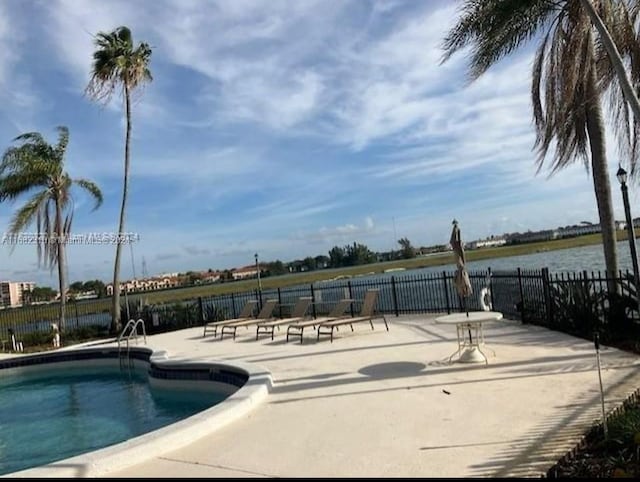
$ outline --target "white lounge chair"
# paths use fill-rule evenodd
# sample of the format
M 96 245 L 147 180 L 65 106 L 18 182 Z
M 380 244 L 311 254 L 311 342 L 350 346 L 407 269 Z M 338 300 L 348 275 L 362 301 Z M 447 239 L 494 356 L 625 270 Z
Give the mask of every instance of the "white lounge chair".
M 273 317 L 273 311 L 278 303 L 278 299 L 268 299 L 264 304 L 259 314 L 253 319 L 242 320 L 224 325 L 221 332 L 221 339 L 223 339 L 225 333 L 233 333 L 233 339 L 235 340 L 237 328 L 253 326 L 257 324 L 271 320 Z
M 206 322 L 204 326 L 204 332 L 203 337 L 205 337 L 209 332 L 213 332 L 213 337 L 217 336 L 218 327 L 221 327 L 225 325 L 253 318 L 253 314 L 256 308 L 257 304 L 257 300 L 248 300 L 245 304 L 238 317 L 231 319 L 216 321 Z
M 289 337 L 300 337 L 300 343 L 303 344 L 303 337 L 304 329 L 308 327 L 313 327 L 315 328 L 323 323 L 349 317 L 350 315 L 344 314 L 354 300 L 350 299 L 342 299 L 334 306 L 327 316 L 319 317 L 315 319 L 297 322 L 288 326 L 287 333 L 287 342 L 289 341 Z
M 355 317 L 347 317 L 323 323 L 318 326 L 317 333 L 318 341 L 321 335 L 330 335 L 331 343 L 333 340 L 333 332 L 341 326 L 350 325 L 352 332 L 353 330 L 353 324 L 364 322 L 369 322 L 373 331 L 374 327 L 372 319 L 381 317 L 384 321 L 385 326 L 388 332 L 388 325 L 385 317 L 382 313 L 376 314 L 374 312 L 379 290 L 375 289 L 376 290 L 367 290 L 362 306 L 360 314 Z
M 259 323 L 256 330 L 256 340 L 258 339 L 260 334 L 270 334 L 273 341 L 275 328 L 279 328 L 280 326 L 301 321 L 307 319 L 306 314 L 312 303 L 312 297 L 300 297 L 293 309 L 290 317 Z

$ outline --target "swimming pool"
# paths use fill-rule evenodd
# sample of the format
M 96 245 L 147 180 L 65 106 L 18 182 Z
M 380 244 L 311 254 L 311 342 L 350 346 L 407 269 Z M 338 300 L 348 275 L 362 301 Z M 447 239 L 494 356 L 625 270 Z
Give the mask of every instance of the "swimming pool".
M 17 357 L 0 361 L 0 475 L 17 472 L 22 476 L 98 476 L 179 447 L 207 434 L 244 414 L 266 395 L 267 390 L 261 378 L 270 382 L 270 374 L 259 374 L 249 383 L 252 368 L 248 365 L 206 362 L 187 359 L 169 361 L 166 353 L 139 347 L 132 350 L 125 363 L 116 348 L 88 349 Z
M 47 369 L 26 375 L 17 375 L 0 378 L 0 475 L 55 461 L 114 444 L 167 425 L 210 407 L 227 397 L 220 393 L 152 389 L 148 382 L 147 373 L 142 369 L 91 367 L 60 370 Z

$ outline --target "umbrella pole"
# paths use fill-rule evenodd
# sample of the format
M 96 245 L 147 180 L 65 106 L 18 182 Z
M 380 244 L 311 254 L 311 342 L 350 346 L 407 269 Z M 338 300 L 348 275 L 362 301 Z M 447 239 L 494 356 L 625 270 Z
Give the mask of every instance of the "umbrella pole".
M 466 313 L 467 319 L 469 316 L 469 311 L 468 309 L 466 296 L 462 297 L 463 301 L 464 309 Z M 473 344 L 472 340 L 472 336 L 470 326 L 468 329 L 469 338 L 469 342 L 471 346 Z

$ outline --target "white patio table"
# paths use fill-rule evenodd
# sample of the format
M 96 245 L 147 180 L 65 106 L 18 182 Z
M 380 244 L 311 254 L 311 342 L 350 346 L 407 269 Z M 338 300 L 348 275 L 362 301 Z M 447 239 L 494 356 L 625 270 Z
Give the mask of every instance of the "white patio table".
M 503 318 L 502 313 L 491 311 L 476 311 L 467 313 L 465 312 L 451 314 L 435 318 L 435 322 L 439 324 L 456 324 L 458 348 L 449 358 L 450 362 L 454 356 L 458 355 L 457 361 L 464 363 L 471 363 L 484 362 L 488 365 L 488 360 L 482 349 L 485 345 L 483 331 L 483 323 L 499 321 Z

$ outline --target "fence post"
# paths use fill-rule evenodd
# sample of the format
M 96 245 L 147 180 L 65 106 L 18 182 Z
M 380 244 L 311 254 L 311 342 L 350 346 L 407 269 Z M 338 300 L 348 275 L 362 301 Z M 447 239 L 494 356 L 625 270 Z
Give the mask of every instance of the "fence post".
M 443 276 L 444 292 L 445 292 L 446 304 L 447 313 L 450 314 L 451 312 L 450 300 L 449 295 L 447 279 L 446 271 L 441 272 Z
M 392 276 L 391 279 L 392 289 L 394 308 L 395 316 L 398 317 L 399 315 L 397 297 L 397 293 L 395 280 L 395 276 Z
M 493 310 L 495 306 L 494 292 L 493 287 L 493 281 L 492 272 L 490 267 L 488 267 L 489 283 L 489 290 L 491 302 L 491 306 Z
M 231 293 L 232 311 L 233 315 L 233 319 L 237 318 L 237 315 L 235 303 L 235 297 L 233 292 Z
M 553 314 L 551 299 L 550 288 L 550 281 L 549 272 L 548 268 L 542 268 L 542 274 L 543 288 L 545 307 L 547 318 L 547 326 L 551 326 L 552 322 Z
M 279 313 L 279 317 L 282 318 L 282 307 L 281 290 L 279 286 L 277 290 L 278 294 L 278 301 Z
M 254 290 L 255 295 L 255 299 L 257 299 L 260 310 L 261 310 L 263 305 L 262 300 L 262 292 L 256 288 Z
M 520 296 L 521 300 L 521 321 L 526 324 L 525 313 L 525 302 L 523 288 L 521 270 L 520 266 L 519 268 L 518 266 L 517 270 L 519 289 Z
M 351 283 L 349 279 L 347 282 L 349 294 L 349 298 L 353 300 L 353 296 Z M 353 301 L 350 305 L 350 309 L 351 317 L 354 317 L 354 310 Z
M 204 322 L 205 320 L 205 316 L 204 312 L 203 303 L 202 297 L 198 297 L 198 304 L 199 316 L 200 320 Z
M 312 302 L 312 310 L 314 320 L 317 316 L 316 313 L 315 298 L 315 294 L 313 284 L 312 282 L 310 285 L 311 296 Z

